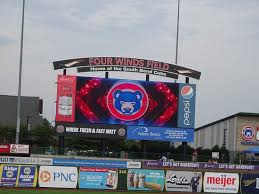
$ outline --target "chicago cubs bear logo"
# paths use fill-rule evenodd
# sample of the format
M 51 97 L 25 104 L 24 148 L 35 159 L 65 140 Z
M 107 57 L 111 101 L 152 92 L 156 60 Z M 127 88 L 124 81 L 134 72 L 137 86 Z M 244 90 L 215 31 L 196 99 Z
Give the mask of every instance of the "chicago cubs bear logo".
M 107 98 L 107 105 L 110 112 L 113 116 L 121 120 L 126 121 L 132 121 L 138 119 L 145 114 L 146 111 L 148 107 L 148 102 L 149 102 L 147 93 L 141 84 L 137 82 L 122 81 L 118 81 L 120 82 L 115 83 L 108 93 Z

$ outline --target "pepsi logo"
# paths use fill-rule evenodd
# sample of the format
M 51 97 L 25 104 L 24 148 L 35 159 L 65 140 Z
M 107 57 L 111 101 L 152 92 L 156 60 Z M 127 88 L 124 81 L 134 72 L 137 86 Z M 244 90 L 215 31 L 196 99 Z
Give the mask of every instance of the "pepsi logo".
M 144 88 L 139 82 L 135 81 L 119 81 L 112 86 L 108 93 L 107 98 L 107 106 L 110 113 L 115 117 L 120 120 L 125 121 L 131 121 L 136 120 L 143 116 L 147 110 L 148 109 L 149 101 L 148 96 Z
M 184 86 L 181 90 L 181 94 L 184 99 L 191 99 L 193 97 L 194 93 L 194 90 L 191 86 L 187 85 L 189 86 Z
M 246 141 L 251 141 L 255 136 L 255 129 L 254 131 L 253 127 L 249 126 L 244 126 L 246 127 L 243 127 L 242 131 L 241 135 L 242 133 L 242 138 Z

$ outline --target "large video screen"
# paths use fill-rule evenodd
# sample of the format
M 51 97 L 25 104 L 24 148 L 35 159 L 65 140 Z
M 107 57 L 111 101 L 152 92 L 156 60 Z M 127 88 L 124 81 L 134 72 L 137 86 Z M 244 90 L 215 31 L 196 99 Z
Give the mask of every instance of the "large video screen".
M 81 77 L 65 75 L 58 75 L 57 100 L 56 121 L 61 122 L 69 122 L 91 124 L 121 124 L 129 126 L 171 127 L 182 128 L 194 128 L 195 100 L 195 85 L 191 84 L 157 82 L 110 79 L 86 77 Z

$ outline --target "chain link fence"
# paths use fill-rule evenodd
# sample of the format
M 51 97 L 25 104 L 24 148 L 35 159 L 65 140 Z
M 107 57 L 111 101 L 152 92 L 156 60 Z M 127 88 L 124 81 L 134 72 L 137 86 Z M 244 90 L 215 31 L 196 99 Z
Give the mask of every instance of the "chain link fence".
M 239 152 L 219 153 L 219 159 L 213 159 L 210 154 L 204 155 L 198 153 L 195 158 L 193 155 L 175 154 L 169 152 L 165 153 L 137 152 L 119 151 L 121 152 L 104 151 L 104 152 L 96 150 L 78 150 L 70 148 L 66 148 L 62 150 L 52 147 L 40 147 L 42 148 L 32 149 L 30 154 L 53 155 L 76 156 L 85 157 L 120 158 L 128 159 L 145 160 L 160 160 L 164 155 L 168 161 L 175 161 L 210 162 L 224 163 L 247 164 L 259 164 L 259 157 L 253 154 L 246 154 Z

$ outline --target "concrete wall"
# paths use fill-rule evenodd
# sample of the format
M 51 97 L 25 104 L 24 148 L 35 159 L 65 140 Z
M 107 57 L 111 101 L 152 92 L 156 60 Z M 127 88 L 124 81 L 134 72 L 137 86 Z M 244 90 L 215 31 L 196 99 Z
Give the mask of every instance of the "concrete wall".
M 42 117 L 39 113 L 39 97 L 21 97 L 21 124 L 26 125 L 27 123 L 27 117 L 31 117 L 29 118 L 28 118 L 32 128 L 42 123 Z M 0 95 L 0 125 L 14 126 L 15 127 L 16 126 L 17 114 L 17 96 L 14 96 Z
M 210 149 L 216 145 L 222 146 L 224 142 L 224 135 L 226 139 L 226 148 L 231 151 L 235 151 L 236 147 L 235 137 L 236 133 L 236 123 L 237 121 L 235 116 L 234 118 L 217 123 L 201 129 L 195 131 L 195 148 L 201 147 L 204 149 L 208 148 L 209 149 Z

